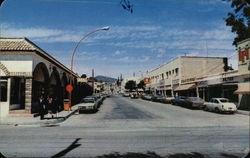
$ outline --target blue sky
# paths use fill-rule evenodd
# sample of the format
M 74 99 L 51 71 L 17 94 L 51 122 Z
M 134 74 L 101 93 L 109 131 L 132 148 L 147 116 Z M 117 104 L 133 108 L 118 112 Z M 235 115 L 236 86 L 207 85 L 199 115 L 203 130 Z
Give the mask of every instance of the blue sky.
M 231 11 L 230 4 L 219 0 L 130 0 L 134 8 L 133 14 L 123 10 L 120 4 L 120 0 L 14 0 L 6 0 L 3 4 L 0 11 L 1 17 L 1 36 L 26 37 L 67 66 L 70 66 L 70 58 L 76 44 L 85 33 L 104 26 L 110 26 L 110 31 L 101 31 L 91 35 L 81 43 L 76 53 L 74 69 L 79 74 L 91 75 L 91 69 L 95 69 L 96 75 L 105 75 L 117 78 L 121 73 L 124 76 L 140 75 L 141 73 L 154 68 L 180 55 L 199 56 L 221 56 L 230 57 L 230 62 L 235 68 L 236 62 L 235 48 L 232 44 L 234 36 L 229 27 L 225 26 L 224 18 L 227 16 L 227 12 Z

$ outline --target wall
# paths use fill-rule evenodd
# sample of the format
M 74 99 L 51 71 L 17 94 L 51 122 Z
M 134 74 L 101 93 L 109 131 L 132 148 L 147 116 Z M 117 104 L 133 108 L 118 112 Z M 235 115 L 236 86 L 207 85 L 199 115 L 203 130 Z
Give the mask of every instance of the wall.
M 181 57 L 181 79 L 184 80 L 202 77 L 211 74 L 217 74 L 223 72 L 224 72 L 224 67 L 223 58 L 213 58 L 207 57 L 209 58 L 203 57 Z

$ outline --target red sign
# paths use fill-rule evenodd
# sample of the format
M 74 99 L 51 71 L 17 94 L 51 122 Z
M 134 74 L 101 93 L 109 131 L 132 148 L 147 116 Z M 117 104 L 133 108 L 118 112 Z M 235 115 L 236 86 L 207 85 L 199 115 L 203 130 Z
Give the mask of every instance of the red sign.
M 144 78 L 144 83 L 146 84 L 150 84 L 151 82 L 150 78 Z
M 73 86 L 70 84 L 69 83 L 66 87 L 66 89 L 69 93 L 73 91 Z
M 239 52 L 239 62 L 240 60 L 243 64 L 245 62 L 245 58 L 247 61 L 249 58 L 249 54 L 248 49 L 246 49 L 244 50 Z

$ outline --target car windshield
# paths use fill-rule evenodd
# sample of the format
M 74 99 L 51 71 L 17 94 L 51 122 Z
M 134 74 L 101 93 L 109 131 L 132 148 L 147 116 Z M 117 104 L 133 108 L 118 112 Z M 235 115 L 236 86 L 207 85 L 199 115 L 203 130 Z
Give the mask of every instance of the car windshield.
M 188 99 L 192 101 L 203 101 L 203 99 L 196 97 L 189 97 Z
M 95 99 L 93 98 L 85 98 L 80 102 L 83 103 L 94 103 L 95 101 Z
M 220 102 L 225 103 L 230 101 L 227 99 L 220 99 Z

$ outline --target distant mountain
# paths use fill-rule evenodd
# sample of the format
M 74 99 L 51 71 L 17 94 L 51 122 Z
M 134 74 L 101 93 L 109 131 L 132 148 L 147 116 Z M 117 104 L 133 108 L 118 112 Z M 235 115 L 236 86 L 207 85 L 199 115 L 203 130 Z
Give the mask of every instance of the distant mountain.
M 116 82 L 117 80 L 117 79 L 105 76 L 98 75 L 100 76 L 96 76 L 95 79 L 100 82 Z

